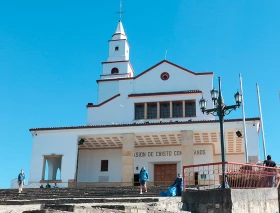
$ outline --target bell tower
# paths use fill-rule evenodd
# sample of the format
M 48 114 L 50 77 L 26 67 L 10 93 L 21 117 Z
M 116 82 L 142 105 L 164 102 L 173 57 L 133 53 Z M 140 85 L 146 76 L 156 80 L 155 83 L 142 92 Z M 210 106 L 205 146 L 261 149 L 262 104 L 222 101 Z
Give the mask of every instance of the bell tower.
M 122 0 L 120 0 L 120 10 L 118 13 L 120 14 L 120 18 L 116 29 L 113 35 L 111 40 L 109 40 L 109 52 L 108 57 L 106 62 L 102 62 L 103 69 L 102 72 L 101 79 L 123 78 L 127 78 L 132 77 L 134 72 L 131 64 L 129 60 L 130 49 L 124 29 L 122 22 L 122 13 L 123 15 L 122 6 Z
M 101 79 L 118 78 L 124 78 L 133 77 L 134 72 L 129 60 L 130 49 L 124 29 L 123 25 L 121 20 L 120 20 L 114 33 L 111 40 L 109 40 L 109 50 L 108 57 L 106 62 L 102 62 L 103 69 L 101 77 Z
M 126 34 L 125 34 L 122 22 L 120 20 L 119 22 L 115 31 L 115 32 L 112 37 L 112 40 L 109 41 L 109 55 L 107 60 L 108 62 L 115 61 L 120 61 L 129 60 L 129 47 Z

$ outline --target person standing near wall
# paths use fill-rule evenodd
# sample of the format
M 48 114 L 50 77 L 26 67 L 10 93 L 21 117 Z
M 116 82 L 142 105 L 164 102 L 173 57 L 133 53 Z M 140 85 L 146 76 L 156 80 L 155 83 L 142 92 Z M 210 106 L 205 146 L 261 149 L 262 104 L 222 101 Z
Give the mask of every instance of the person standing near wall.
M 173 186 L 177 187 L 176 188 L 176 194 L 177 196 L 181 196 L 181 193 L 183 189 L 183 180 L 181 175 L 180 172 L 172 185 Z
M 273 181 L 275 177 L 275 170 L 273 169 L 266 169 L 267 175 L 266 173 L 265 179 L 266 187 L 274 187 L 274 185 Z M 274 168 L 276 167 L 276 163 L 273 161 L 272 160 L 270 155 L 267 156 L 267 160 L 265 160 L 263 164 L 265 165 L 263 166 L 270 167 L 274 167 Z
M 18 188 L 20 194 L 22 192 L 23 184 L 24 186 L 25 176 L 24 171 L 25 170 L 21 169 L 20 174 L 18 176 L 18 185 L 19 187 Z
M 149 178 L 148 173 L 145 168 L 146 167 L 142 167 L 140 173 L 139 177 L 140 187 L 140 194 L 142 194 L 142 188 L 144 187 L 145 192 L 147 192 L 147 189 L 146 182 Z

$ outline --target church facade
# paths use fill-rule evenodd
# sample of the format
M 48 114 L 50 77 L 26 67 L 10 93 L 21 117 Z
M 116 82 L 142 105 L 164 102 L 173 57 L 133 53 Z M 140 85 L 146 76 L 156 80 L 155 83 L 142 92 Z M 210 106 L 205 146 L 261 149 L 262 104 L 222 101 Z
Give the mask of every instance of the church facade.
M 98 104 L 87 103 L 87 118 L 86 125 L 82 126 L 39 128 L 29 129 L 33 136 L 33 143 L 29 183 L 41 184 L 50 183 L 56 183 L 60 186 L 69 186 L 74 183 L 81 186 L 96 185 L 130 185 L 137 184 L 141 167 L 145 166 L 149 173 L 150 184 L 159 184 L 170 183 L 182 170 L 182 166 L 196 164 L 220 162 L 221 158 L 219 123 L 214 116 L 204 114 L 200 111 L 198 102 L 203 95 L 206 100 L 211 100 L 210 91 L 213 87 L 213 72 L 200 73 L 191 71 L 166 60 L 160 62 L 138 75 L 134 75 L 134 71 L 129 59 L 130 47 L 121 21 L 119 21 L 115 32 L 109 42 L 109 55 L 106 61 L 102 63 L 103 68 L 98 84 Z M 226 120 L 224 123 L 227 161 L 244 162 L 245 158 L 243 138 L 236 136 L 237 130 L 242 133 L 243 127 L 242 118 Z M 259 159 L 259 147 L 258 143 L 259 125 L 259 118 L 246 118 L 249 161 L 256 163 Z

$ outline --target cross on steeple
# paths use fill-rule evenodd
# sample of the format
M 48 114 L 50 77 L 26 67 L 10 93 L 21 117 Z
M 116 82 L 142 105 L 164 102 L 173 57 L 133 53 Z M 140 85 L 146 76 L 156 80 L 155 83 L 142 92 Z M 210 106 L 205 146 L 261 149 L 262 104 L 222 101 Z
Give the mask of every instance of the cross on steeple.
M 122 19 L 122 15 L 125 11 L 122 10 L 122 0 L 120 0 L 120 11 L 115 13 L 121 14 L 120 15 L 120 22 Z

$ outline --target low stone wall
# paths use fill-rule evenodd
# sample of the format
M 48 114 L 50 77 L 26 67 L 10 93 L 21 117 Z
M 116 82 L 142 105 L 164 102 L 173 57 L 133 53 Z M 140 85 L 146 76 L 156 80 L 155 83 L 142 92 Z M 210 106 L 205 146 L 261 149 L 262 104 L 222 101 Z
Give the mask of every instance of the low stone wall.
M 188 190 L 182 193 L 183 210 L 188 211 L 195 213 L 274 213 L 279 212 L 278 189 L 274 188 L 262 188 L 258 189 L 222 189 L 200 190 Z

